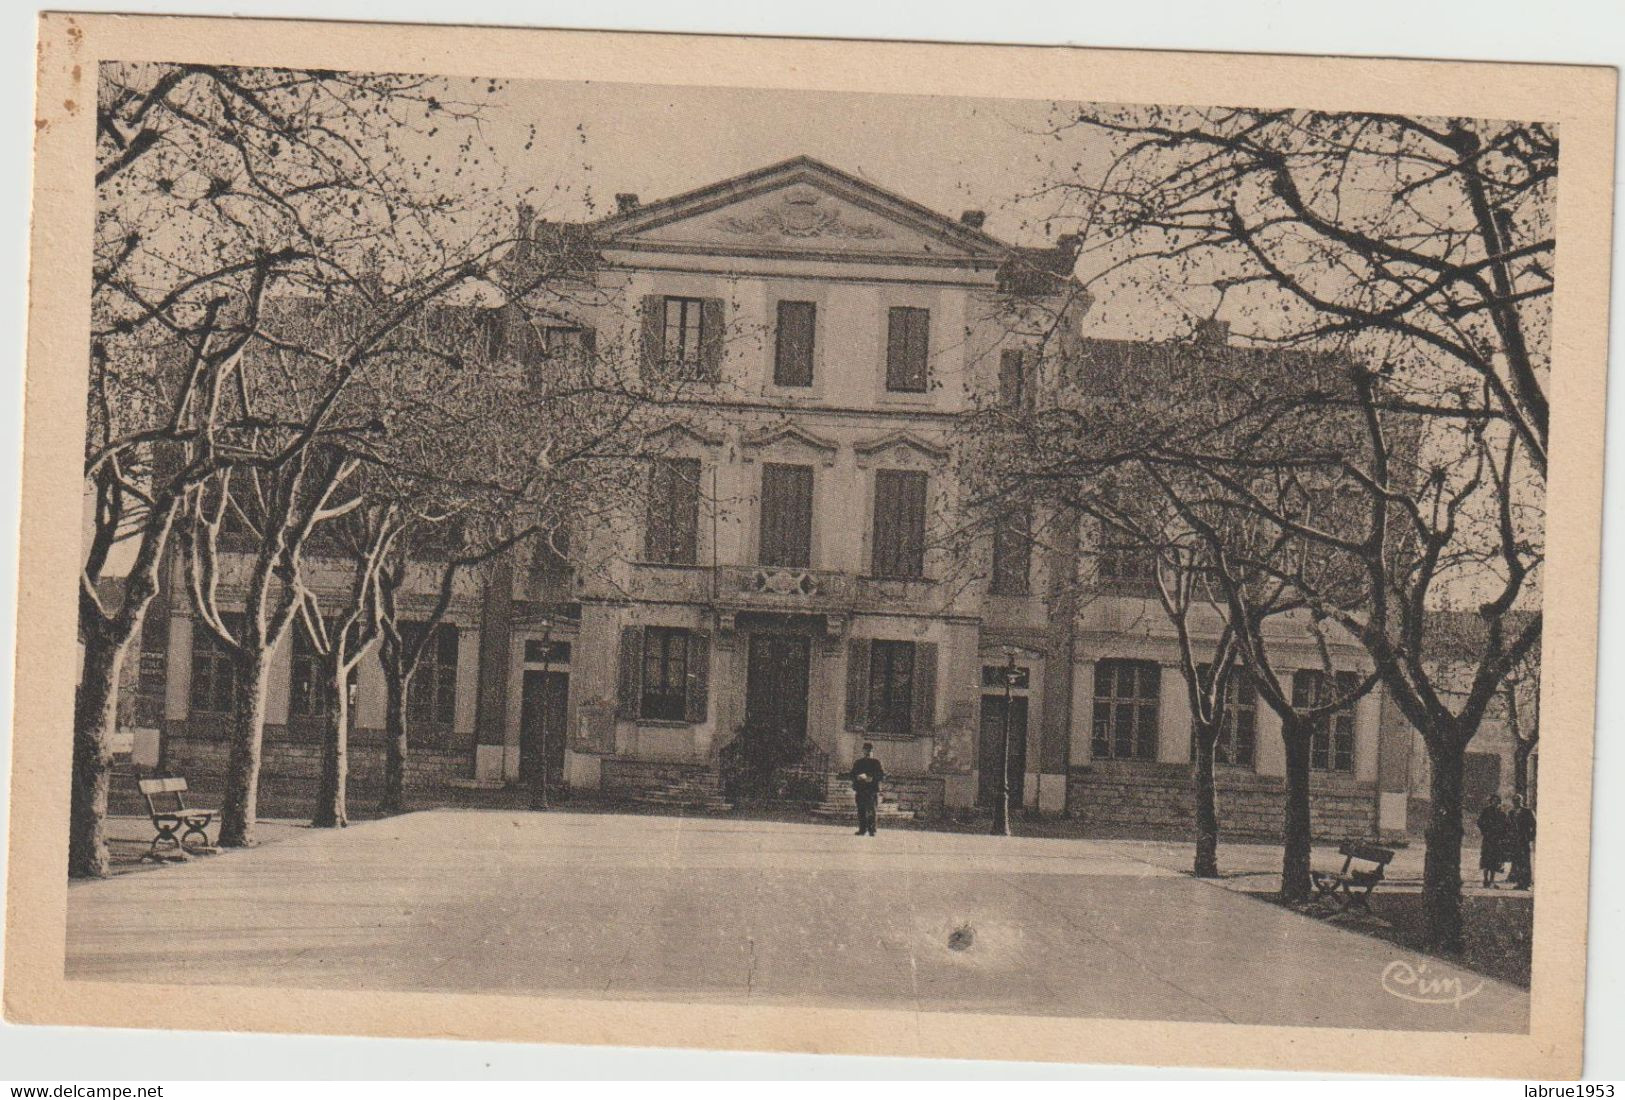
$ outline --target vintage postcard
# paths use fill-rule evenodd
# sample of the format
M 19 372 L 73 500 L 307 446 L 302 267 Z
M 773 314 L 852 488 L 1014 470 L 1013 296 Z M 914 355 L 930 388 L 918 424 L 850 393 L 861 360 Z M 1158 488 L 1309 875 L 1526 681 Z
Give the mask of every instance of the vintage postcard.
M 1582 1038 L 1615 72 L 1603 68 L 67 14 L 41 18 L 4 1011 L 16 1022 L 1534 1078 L 1577 1074 Z

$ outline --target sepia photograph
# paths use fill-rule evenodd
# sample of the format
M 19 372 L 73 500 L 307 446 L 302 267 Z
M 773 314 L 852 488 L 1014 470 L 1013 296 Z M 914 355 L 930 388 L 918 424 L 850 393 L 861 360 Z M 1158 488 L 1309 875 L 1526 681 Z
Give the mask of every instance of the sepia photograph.
M 1012 48 L 334 25 L 237 21 L 43 16 L 6 990 L 13 1022 L 338 1032 L 808 1051 L 1556 1076 L 1578 1073 L 1582 1023 L 1614 70 L 1530 67 L 1500 83 L 1459 64 L 1405 109 L 1326 59 L 1322 83 L 1235 80 L 1265 57 L 1147 95 L 1166 59 L 1067 51 L 1041 66 Z

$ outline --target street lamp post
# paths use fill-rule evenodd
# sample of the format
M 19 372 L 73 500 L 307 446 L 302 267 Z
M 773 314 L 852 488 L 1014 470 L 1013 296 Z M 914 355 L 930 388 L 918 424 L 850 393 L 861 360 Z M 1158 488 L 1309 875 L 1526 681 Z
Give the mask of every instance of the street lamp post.
M 537 700 L 537 732 L 534 746 L 535 758 L 530 768 L 529 806 L 532 811 L 545 811 L 550 809 L 548 790 L 547 759 L 548 752 L 547 735 L 547 694 L 552 650 L 551 641 L 553 623 L 551 617 L 545 617 L 540 621 L 543 628 L 543 656 L 539 696 Z
M 1016 663 L 1016 651 L 1013 647 L 1006 650 L 1007 662 L 1001 673 L 1004 683 L 1004 703 L 1002 743 L 1001 747 L 999 783 L 995 801 L 991 834 L 995 836 L 1009 836 L 1010 782 L 1010 751 L 1012 696 L 1013 688 L 1019 676 L 1019 669 Z

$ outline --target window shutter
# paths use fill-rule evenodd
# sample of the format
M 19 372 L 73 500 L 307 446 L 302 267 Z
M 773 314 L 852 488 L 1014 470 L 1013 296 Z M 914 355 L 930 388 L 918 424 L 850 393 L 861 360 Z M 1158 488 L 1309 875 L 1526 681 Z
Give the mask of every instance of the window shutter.
M 702 379 L 710 381 L 721 380 L 724 342 L 724 303 L 722 299 L 707 298 L 702 300 L 701 313 L 701 351 Z
M 1029 356 L 1024 349 L 1005 349 L 1001 352 L 999 376 L 1000 403 L 1009 408 L 1027 408 L 1031 405 Z
M 664 297 L 657 295 L 646 295 L 642 300 L 641 327 L 641 368 L 645 378 L 656 372 L 660 366 L 664 335 Z
M 643 660 L 643 628 L 635 626 L 622 627 L 620 641 L 618 699 L 617 713 L 620 718 L 635 720 L 639 714 L 641 690 L 641 676 Z
M 906 373 L 907 337 L 905 311 L 899 308 L 892 308 L 888 314 L 887 373 L 887 389 L 901 389 L 905 385 Z
M 875 505 L 873 523 L 872 574 L 879 577 L 916 578 L 923 577 L 928 480 L 923 472 L 900 470 L 878 470 L 875 476 Z
M 708 632 L 696 631 L 689 634 L 687 655 L 688 677 L 685 704 L 685 721 L 694 724 L 705 723 L 708 709 L 708 699 L 710 636 Z
M 913 677 L 912 684 L 913 689 L 911 731 L 918 736 L 930 734 L 934 728 L 934 722 L 938 650 L 938 644 L 926 642 L 915 644 Z
M 683 564 L 695 564 L 698 560 L 698 533 L 700 494 L 701 462 L 696 459 L 680 459 L 673 464 L 672 483 L 676 510 L 673 517 L 672 562 Z
M 811 302 L 785 300 L 778 303 L 777 316 L 778 325 L 775 350 L 774 383 L 781 386 L 810 386 L 813 380 L 813 353 L 816 325 L 816 304 Z
M 762 470 L 761 510 L 759 560 L 761 564 L 789 568 L 808 568 L 810 559 L 810 536 L 813 472 L 811 467 L 763 463 Z
M 596 329 L 589 327 L 584 327 L 580 330 L 578 347 L 581 361 L 584 365 L 592 365 L 596 359 Z
M 869 639 L 853 638 L 848 642 L 846 690 L 846 726 L 848 730 L 861 732 L 867 729 L 868 723 L 867 707 L 869 692 L 870 644 Z

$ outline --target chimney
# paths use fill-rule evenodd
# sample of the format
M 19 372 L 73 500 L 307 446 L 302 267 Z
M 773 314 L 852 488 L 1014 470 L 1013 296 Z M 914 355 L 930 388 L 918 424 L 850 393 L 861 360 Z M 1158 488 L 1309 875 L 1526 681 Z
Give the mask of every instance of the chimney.
M 628 214 L 637 210 L 640 204 L 639 197 L 636 193 L 616 193 L 615 198 L 618 215 Z
M 1077 233 L 1058 235 L 1056 247 L 1058 251 L 1067 254 L 1075 255 L 1080 251 L 1082 242 L 1082 235 Z
M 535 213 L 534 208 L 528 203 L 521 201 L 517 207 L 517 219 L 516 240 L 528 240 L 532 235 Z
M 961 224 L 976 230 L 981 230 L 986 220 L 986 211 L 975 209 L 967 209 L 962 212 L 959 219 Z
M 1194 334 L 1194 339 L 1200 343 L 1214 345 L 1222 345 L 1227 344 L 1230 325 L 1228 321 L 1223 321 L 1216 318 L 1208 318 L 1198 322 Z

